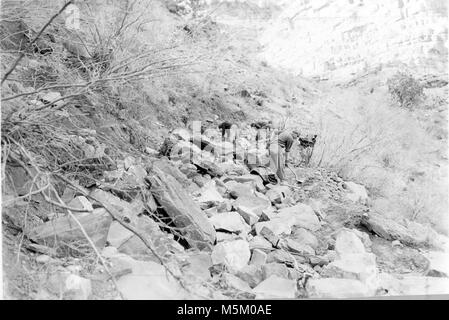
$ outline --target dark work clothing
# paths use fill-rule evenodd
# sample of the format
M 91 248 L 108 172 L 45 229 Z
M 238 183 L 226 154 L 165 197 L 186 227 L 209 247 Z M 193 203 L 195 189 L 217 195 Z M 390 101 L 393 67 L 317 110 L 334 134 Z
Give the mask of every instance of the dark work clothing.
M 225 135 L 226 130 L 230 130 L 233 124 L 229 122 L 226 122 L 226 121 L 222 123 L 217 127 L 220 129 L 221 129 L 222 135 L 223 138 Z
M 285 131 L 281 133 L 280 133 L 278 137 L 278 143 L 281 147 L 285 148 L 285 152 L 289 152 L 293 144 L 294 140 L 292 136 L 289 132 L 285 132 Z
M 259 121 L 254 123 L 250 126 L 253 127 L 259 130 L 260 129 L 269 129 L 270 127 L 270 126 L 267 122 L 263 121 Z

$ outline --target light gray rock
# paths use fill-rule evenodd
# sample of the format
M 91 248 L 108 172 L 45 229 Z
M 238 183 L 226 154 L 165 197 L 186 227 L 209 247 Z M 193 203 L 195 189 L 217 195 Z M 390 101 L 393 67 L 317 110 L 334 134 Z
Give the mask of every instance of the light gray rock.
M 311 207 L 307 205 L 299 203 L 295 206 L 281 209 L 278 214 L 278 218 L 289 224 L 291 227 L 294 226 L 302 227 L 311 231 L 317 231 L 321 226 L 319 221 L 316 215 Z
M 347 194 L 347 198 L 352 201 L 358 203 L 365 204 L 367 203 L 369 198 L 366 190 L 364 186 L 357 184 L 353 182 L 344 182 L 344 187 L 350 192 Z
M 222 276 L 223 281 L 230 287 L 239 290 L 239 291 L 251 293 L 252 291 L 251 287 L 244 281 L 240 278 L 232 274 L 228 273 L 224 273 Z
M 212 261 L 214 265 L 219 264 L 223 264 L 227 266 L 230 270 L 237 271 L 241 269 L 248 264 L 251 255 L 248 242 L 244 240 L 233 240 L 235 241 L 224 242 L 218 243 L 214 248 L 211 255 Z
M 250 263 L 252 265 L 263 265 L 266 263 L 267 259 L 267 254 L 261 250 L 259 249 L 253 249 L 252 252 Z
M 269 252 L 273 250 L 273 245 L 268 240 L 261 236 L 254 236 L 251 240 L 250 238 L 249 245 L 251 250 L 255 249 L 259 249 L 263 251 L 264 252 Z
M 306 290 L 309 298 L 359 298 L 370 297 L 374 296 L 374 291 L 370 288 L 360 281 L 352 279 L 328 278 L 322 278 L 318 279 L 309 279 L 306 285 Z
M 254 225 L 255 229 L 257 235 L 261 234 L 261 232 L 263 228 L 267 228 L 273 232 L 276 236 L 285 235 L 290 235 L 292 231 L 291 227 L 288 223 L 288 222 L 284 221 L 280 218 L 276 218 L 269 221 L 258 222 Z
M 315 255 L 315 250 L 307 244 L 303 244 L 291 239 L 286 239 L 282 241 L 281 241 L 279 245 L 284 249 L 292 253 L 293 254 L 297 254 L 306 256 L 310 256 Z
M 251 229 L 249 225 L 245 222 L 241 215 L 236 212 L 227 212 L 223 213 L 218 213 L 208 219 L 212 224 L 216 230 L 225 230 L 231 232 L 241 233 L 245 234 L 249 233 Z
M 156 168 L 153 168 L 154 175 L 148 176 L 151 183 L 151 191 L 158 202 L 172 219 L 174 223 L 177 227 L 182 228 L 182 232 L 189 244 L 200 249 L 206 248 L 215 242 L 216 236 L 214 228 L 200 208 L 185 191 L 176 179 Z
M 319 242 L 317 238 L 313 233 L 306 229 L 302 228 L 298 228 L 293 231 L 291 237 L 298 242 L 302 244 L 307 245 L 315 249 L 319 248 Z
M 346 229 L 342 229 L 336 234 L 335 251 L 341 256 L 348 254 L 358 254 L 356 253 L 362 254 L 366 252 L 364 245 L 360 239 L 355 233 L 350 230 Z
M 262 268 L 263 278 L 264 280 L 268 278 L 273 275 L 275 275 L 282 278 L 288 279 L 289 273 L 288 269 L 286 265 L 282 263 L 268 263 L 262 266 Z
M 372 288 L 377 287 L 378 273 L 375 254 L 369 253 L 360 253 L 358 254 L 346 254 L 342 256 L 337 260 L 333 261 L 323 268 L 323 273 L 326 277 L 337 278 L 353 279 L 361 281 L 365 284 Z
M 297 288 L 296 281 L 282 278 L 275 275 L 273 275 L 262 282 L 256 287 L 253 289 L 253 293 L 256 294 L 256 299 L 294 299 L 297 294 Z
M 259 283 L 263 281 L 263 277 L 262 266 L 258 265 L 248 265 L 240 269 L 235 275 L 244 281 L 252 288 L 256 287 Z
M 125 298 L 129 300 L 161 300 L 186 299 L 189 295 L 171 275 L 166 270 L 163 266 L 152 261 L 139 261 L 123 255 L 120 259 L 128 263 L 132 269 L 132 273 L 122 276 L 117 280 L 118 288 Z

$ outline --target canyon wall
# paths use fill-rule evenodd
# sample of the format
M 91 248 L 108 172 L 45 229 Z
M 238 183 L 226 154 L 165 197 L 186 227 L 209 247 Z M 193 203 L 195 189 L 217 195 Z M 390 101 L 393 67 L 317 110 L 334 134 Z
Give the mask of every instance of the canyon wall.
M 260 37 L 263 47 L 260 57 L 268 63 L 301 76 L 327 78 L 343 78 L 384 65 L 399 64 L 403 63 L 424 73 L 441 74 L 447 72 L 448 35 L 447 22 L 447 0 L 294 0 L 284 5 L 281 12 L 269 22 Z

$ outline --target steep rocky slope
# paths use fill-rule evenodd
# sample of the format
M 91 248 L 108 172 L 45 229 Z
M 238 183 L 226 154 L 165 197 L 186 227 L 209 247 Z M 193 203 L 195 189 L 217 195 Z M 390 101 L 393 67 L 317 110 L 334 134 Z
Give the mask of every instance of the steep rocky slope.
M 63 78 L 77 74 L 57 58 L 66 52 L 56 46 L 52 55 L 26 53 L 16 81 L 5 81 L 1 93 L 22 98 L 5 104 L 2 116 L 26 106 L 30 113 L 48 106 L 48 112 L 30 120 L 20 111 L 15 118 L 2 117 L 2 147 L 8 155 L 2 175 L 2 219 L 7 299 L 134 299 L 339 298 L 448 293 L 447 232 L 443 225 L 448 213 L 443 180 L 447 175 L 447 130 L 444 126 L 448 102 L 441 98 L 448 90 L 442 79 L 419 78 L 427 84 L 428 100 L 414 112 L 400 109 L 389 102 L 385 80 L 401 65 L 386 57 L 394 66 L 370 70 L 346 81 L 318 82 L 276 69 L 294 42 L 276 43 L 276 61 L 259 60 L 261 31 L 276 30 L 290 3 L 266 1 L 209 1 L 210 8 L 223 3 L 212 17 L 188 18 L 156 1 L 148 19 L 163 17 L 164 22 L 144 29 L 141 38 L 150 37 L 153 44 L 173 39 L 177 49 L 166 54 L 171 58 L 196 53 L 200 64 L 163 77 L 128 83 L 83 93 L 82 98 L 63 106 L 49 101 L 68 92 L 52 89 L 48 95 L 25 93 L 41 88 L 42 83 L 30 82 L 26 72 L 33 71 L 46 86 L 55 80 L 35 71 L 48 70 Z M 298 165 L 298 148 L 292 151 L 293 169 L 287 171 L 288 185 L 271 185 L 248 159 L 255 159 L 266 165 L 266 150 L 256 150 L 254 133 L 247 123 L 255 119 L 284 117 L 289 127 L 320 134 L 310 166 Z M 315 67 L 320 77 L 335 76 L 361 69 L 357 59 L 364 59 L 375 67 L 379 61 L 352 56 L 347 50 L 348 59 L 333 70 L 319 67 L 330 58 L 318 45 Z M 222 142 L 216 123 L 223 120 L 233 120 L 241 126 L 236 164 L 231 160 L 232 146 Z M 191 138 L 190 122 L 207 119 L 212 123 L 200 140 Z M 381 148 L 366 148 L 355 158 L 351 157 L 359 141 L 374 140 Z M 292 4 L 308 13 L 325 11 L 327 2 L 310 10 L 311 3 Z M 341 10 L 361 14 L 365 7 L 349 3 L 349 9 L 342 5 Z M 287 61 L 291 72 L 304 67 L 296 60 Z M 425 60 L 434 73 L 439 68 L 435 60 Z M 274 19 L 272 27 L 259 29 L 269 19 Z M 345 31 L 330 23 L 337 35 Z M 99 22 L 103 10 L 96 8 Z M 54 31 L 58 39 L 61 29 Z

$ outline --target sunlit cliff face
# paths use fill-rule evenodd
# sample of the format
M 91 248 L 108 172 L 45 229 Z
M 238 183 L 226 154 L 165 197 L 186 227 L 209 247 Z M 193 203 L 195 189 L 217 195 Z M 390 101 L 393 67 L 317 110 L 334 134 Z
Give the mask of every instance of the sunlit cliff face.
M 306 76 L 314 76 L 338 78 L 350 76 L 361 71 L 366 71 L 377 67 L 381 64 L 393 64 L 404 63 L 426 73 L 445 73 L 447 66 L 447 42 L 448 38 L 447 21 L 447 7 L 446 0 L 324 0 L 316 1 L 301 0 L 292 2 L 283 9 L 281 14 L 268 25 L 259 39 L 265 47 L 259 56 L 270 64 Z

